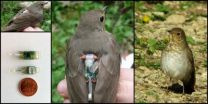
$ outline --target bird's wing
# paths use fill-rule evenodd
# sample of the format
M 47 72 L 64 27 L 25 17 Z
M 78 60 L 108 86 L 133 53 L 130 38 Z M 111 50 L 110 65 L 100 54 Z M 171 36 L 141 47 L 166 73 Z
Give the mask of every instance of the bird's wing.
M 95 94 L 94 98 L 95 102 L 111 102 L 111 103 L 116 101 L 116 96 L 117 92 L 118 84 L 120 73 L 120 65 L 121 59 L 120 57 L 118 45 L 116 43 L 114 38 L 109 34 L 107 35 L 108 39 L 108 43 L 107 41 L 106 44 L 105 44 L 108 51 L 107 54 L 102 55 L 102 56 L 99 63 L 99 69 L 97 77 L 97 81 L 95 89 Z
M 28 8 L 29 10 L 29 8 L 32 4 L 30 6 L 23 8 L 22 9 L 18 11 L 18 13 L 11 19 L 10 20 L 8 24 L 16 18 L 29 11 Z
M 8 21 L 7 26 L 12 23 L 10 22 L 12 21 L 17 17 L 23 13 L 26 9 L 24 8 L 20 10 L 19 10 L 17 14 L 14 16 L 12 17 L 14 18 L 12 18 Z
M 186 54 L 188 58 L 191 65 L 191 69 L 190 74 L 191 74 L 191 78 L 189 84 L 190 82 L 193 86 L 195 83 L 195 68 L 194 61 L 193 54 L 190 48 L 189 47 L 186 49 L 187 53 L 188 54 Z
M 80 69 L 85 67 L 82 65 L 82 61 L 80 60 L 78 51 L 76 50 L 77 44 L 77 42 L 75 38 L 74 40 L 73 36 L 70 41 L 69 43 L 68 41 L 67 50 L 66 59 L 66 63 L 67 73 L 65 73 L 71 77 L 73 77 L 77 76 L 78 70 L 76 69 Z
M 195 73 L 195 69 L 194 62 L 193 54 L 190 48 L 189 47 L 186 49 L 187 53 L 188 54 L 186 54 L 188 58 L 191 65 L 192 71 L 193 72 Z
M 72 38 L 70 42 L 67 47 L 66 62 L 66 67 L 65 72 L 67 81 L 67 85 L 70 98 L 71 102 L 76 103 L 82 103 L 87 102 L 87 96 L 86 82 L 85 78 L 82 72 L 79 72 L 79 70 L 84 69 L 83 63 L 79 57 L 77 50 L 75 49 L 77 40 Z
M 42 17 L 37 17 L 38 15 L 30 13 L 30 11 L 29 11 L 25 9 L 26 10 L 21 11 L 21 14 L 20 12 L 15 16 L 14 17 L 7 25 L 5 31 L 11 31 L 18 30 L 22 30 L 30 26 L 35 26 L 39 21 L 40 23 L 40 21 Z
M 25 11 L 25 12 L 17 16 L 15 16 L 15 18 L 10 22 L 13 23 L 28 23 L 29 22 L 30 23 L 35 21 L 35 23 L 37 19 L 38 21 L 38 18 L 34 15 L 36 14 L 33 14 L 29 11 Z

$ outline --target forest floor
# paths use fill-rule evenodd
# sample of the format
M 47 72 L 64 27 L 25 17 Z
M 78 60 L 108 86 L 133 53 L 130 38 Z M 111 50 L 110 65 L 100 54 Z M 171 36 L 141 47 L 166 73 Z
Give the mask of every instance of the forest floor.
M 135 31 L 136 35 L 135 54 L 135 100 L 136 103 L 148 102 L 151 103 L 155 102 L 160 103 L 207 103 L 207 2 L 177 1 L 172 2 L 168 1 L 162 2 L 146 2 L 142 1 L 135 3 Z M 194 56 L 196 75 L 195 91 L 191 94 L 184 94 L 181 92 L 176 92 L 166 88 L 168 86 L 172 85 L 168 77 L 161 71 L 160 66 L 160 60 L 162 51 L 168 43 L 167 30 L 174 27 L 179 27 L 183 29 L 186 33 L 187 41 L 192 51 Z M 179 83 L 181 86 L 182 84 L 180 81 Z M 182 87 L 178 88 L 182 90 Z

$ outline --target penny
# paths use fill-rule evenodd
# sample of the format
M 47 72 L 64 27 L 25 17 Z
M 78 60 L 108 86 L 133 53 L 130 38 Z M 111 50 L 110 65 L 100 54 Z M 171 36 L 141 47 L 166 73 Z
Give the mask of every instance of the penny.
M 19 89 L 21 93 L 22 94 L 26 96 L 30 96 L 34 95 L 37 91 L 38 87 L 36 81 L 31 78 L 26 78 L 22 79 L 19 83 Z

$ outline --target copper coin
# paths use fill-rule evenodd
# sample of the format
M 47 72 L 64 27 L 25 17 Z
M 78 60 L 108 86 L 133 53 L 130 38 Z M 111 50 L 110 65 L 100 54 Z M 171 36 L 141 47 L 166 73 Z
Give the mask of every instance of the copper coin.
M 19 89 L 22 94 L 26 96 L 30 96 L 34 95 L 37 91 L 38 87 L 36 81 L 31 78 L 26 78 L 22 79 L 19 83 Z

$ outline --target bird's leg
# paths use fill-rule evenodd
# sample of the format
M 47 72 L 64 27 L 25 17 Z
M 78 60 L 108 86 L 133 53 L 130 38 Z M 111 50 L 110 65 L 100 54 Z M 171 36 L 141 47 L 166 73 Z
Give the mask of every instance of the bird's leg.
M 172 81 L 171 77 L 166 74 L 167 78 L 166 79 L 166 83 L 167 87 L 166 85 L 167 95 L 169 92 L 169 87 L 171 84 L 171 79 Z
M 168 79 L 166 88 L 168 92 L 169 92 L 168 88 L 170 84 L 171 79 L 168 75 L 167 81 Z
M 166 89 L 168 92 L 168 89 L 171 78 L 165 73 L 166 78 L 167 76 L 166 81 Z
M 164 74 L 161 70 L 159 74 L 158 73 L 156 78 L 157 82 L 161 82 L 159 80 L 159 78 Z
M 169 86 L 172 87 L 173 83 L 174 83 L 174 79 L 170 77 L 169 78 L 169 83 L 168 88 Z M 170 88 L 170 89 L 171 89 L 172 88 Z

